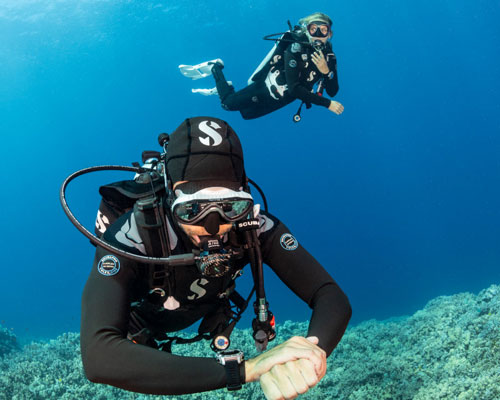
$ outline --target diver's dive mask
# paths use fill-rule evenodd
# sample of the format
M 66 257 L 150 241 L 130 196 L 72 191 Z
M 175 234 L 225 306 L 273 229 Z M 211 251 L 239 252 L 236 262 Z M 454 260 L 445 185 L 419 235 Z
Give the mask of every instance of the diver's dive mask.
M 330 33 L 331 28 L 330 28 L 329 24 L 326 23 L 322 21 L 313 21 L 307 25 L 307 30 L 310 36 L 313 37 L 318 37 L 322 38 L 327 37 Z
M 242 191 L 236 191 L 226 188 L 212 192 L 207 189 L 201 190 L 193 194 L 183 194 L 177 197 L 171 207 L 172 213 L 180 224 L 197 225 L 212 212 L 217 212 L 222 219 L 231 223 L 241 219 L 247 215 L 251 210 L 253 205 L 253 198 L 249 193 Z
M 203 226 L 211 236 L 202 237 L 199 245 L 201 252 L 195 263 L 201 273 L 208 277 L 222 277 L 230 271 L 230 262 L 234 254 L 231 250 L 227 251 L 223 248 L 222 241 L 217 234 L 220 225 L 235 222 L 247 217 L 253 208 L 253 198 L 249 193 L 242 191 L 237 191 L 227 188 L 221 188 L 217 191 L 212 188 L 208 188 L 197 191 L 193 194 L 182 194 L 178 196 L 171 206 L 172 213 L 179 224 Z

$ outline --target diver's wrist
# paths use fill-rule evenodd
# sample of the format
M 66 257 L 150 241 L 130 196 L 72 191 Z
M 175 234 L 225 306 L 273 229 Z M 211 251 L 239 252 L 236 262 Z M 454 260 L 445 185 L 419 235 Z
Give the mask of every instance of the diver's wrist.
M 245 378 L 243 382 L 247 383 L 252 382 L 257 380 L 252 371 L 254 370 L 255 363 L 255 359 L 248 359 L 250 360 L 245 360 L 242 364 L 244 371 L 244 378 Z

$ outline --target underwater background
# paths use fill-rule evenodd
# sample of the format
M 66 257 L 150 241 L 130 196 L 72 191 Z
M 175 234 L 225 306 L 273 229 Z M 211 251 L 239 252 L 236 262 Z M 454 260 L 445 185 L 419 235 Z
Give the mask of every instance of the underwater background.
M 172 132 L 186 117 L 207 115 L 225 119 L 237 132 L 244 148 L 247 174 L 264 189 L 271 212 L 285 222 L 300 242 L 321 262 L 348 295 L 353 308 L 352 329 L 364 329 L 362 321 L 414 314 L 435 297 L 466 292 L 476 293 L 500 282 L 500 24 L 500 1 L 324 1 L 212 1 L 0 0 L 0 116 L 2 175 L 2 277 L 0 281 L 0 324 L 22 344 L 79 331 L 80 297 L 93 260 L 94 247 L 69 223 L 58 200 L 60 185 L 69 174 L 84 167 L 109 164 L 128 165 L 141 159 L 142 150 L 160 150 L 156 140 L 160 132 Z M 337 56 L 340 89 L 335 99 L 346 107 L 340 117 L 319 106 L 303 111 L 301 123 L 291 121 L 299 102 L 257 120 L 244 121 L 238 113 L 223 111 L 217 98 L 191 94 L 191 87 L 214 87 L 211 77 L 193 82 L 178 72 L 178 64 L 193 64 L 219 57 L 225 61 L 224 75 L 240 89 L 273 44 L 261 39 L 264 35 L 287 30 L 287 24 L 318 10 L 333 17 L 333 48 Z M 92 229 L 99 201 L 98 185 L 131 177 L 125 173 L 96 173 L 69 184 L 68 203 L 81 222 Z M 266 275 L 266 291 L 279 328 L 285 320 L 306 321 L 311 311 L 268 271 Z M 246 328 L 253 317 L 249 310 L 238 327 Z M 245 294 L 250 285 L 248 273 L 241 285 Z

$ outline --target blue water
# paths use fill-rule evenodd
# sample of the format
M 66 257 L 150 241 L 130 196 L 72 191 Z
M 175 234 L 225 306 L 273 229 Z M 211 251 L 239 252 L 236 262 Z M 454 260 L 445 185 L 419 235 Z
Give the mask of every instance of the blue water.
M 93 259 L 93 247 L 68 221 L 59 205 L 58 190 L 65 177 L 79 168 L 103 164 L 128 164 L 139 160 L 143 149 L 160 150 L 156 143 L 157 134 L 174 130 L 186 116 L 209 115 L 226 119 L 238 132 L 245 150 L 247 174 L 265 190 L 272 212 L 282 219 L 306 248 L 319 259 L 350 297 L 354 312 L 353 322 L 413 313 L 433 297 L 463 291 L 477 291 L 500 279 L 500 2 L 492 1 L 316 1 L 313 7 L 302 1 L 141 1 L 53 1 L 3 0 L 0 4 L 0 111 L 2 178 L 2 277 L 0 281 L 0 322 L 22 338 L 53 337 L 62 332 L 79 330 L 80 296 Z M 285 30 L 288 18 L 294 23 L 301 17 L 320 9 L 334 19 L 333 47 L 338 57 L 340 92 L 335 98 L 346 106 L 342 117 L 318 107 L 303 111 L 302 123 L 291 122 L 298 103 L 255 121 L 244 121 L 237 113 L 224 112 L 216 99 L 192 95 L 191 87 L 213 87 L 211 78 L 192 82 L 178 74 L 177 65 L 222 57 L 226 65 L 225 74 L 240 89 L 271 46 L 261 36 Z M 125 174 L 96 174 L 72 183 L 68 191 L 69 204 L 81 220 L 91 229 L 99 199 L 96 188 L 103 183 L 129 177 Z M 267 292 L 277 320 L 309 318 L 309 309 L 268 272 Z

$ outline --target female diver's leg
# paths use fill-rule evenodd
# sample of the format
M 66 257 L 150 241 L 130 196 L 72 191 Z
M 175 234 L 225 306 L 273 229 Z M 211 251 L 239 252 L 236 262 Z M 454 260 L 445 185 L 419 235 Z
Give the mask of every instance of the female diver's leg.
M 257 94 L 258 92 L 256 85 L 252 84 L 243 89 L 236 92 L 233 86 L 227 82 L 222 71 L 223 66 L 217 63 L 212 67 L 212 74 L 215 80 L 218 94 L 223 108 L 230 111 L 239 111 L 256 106 L 259 101 Z
M 211 72 L 216 84 L 217 92 L 222 103 L 224 103 L 224 100 L 230 95 L 235 93 L 235 90 L 233 86 L 229 84 L 224 75 L 222 71 L 224 65 L 218 64 L 220 63 L 215 63 L 212 68 Z

